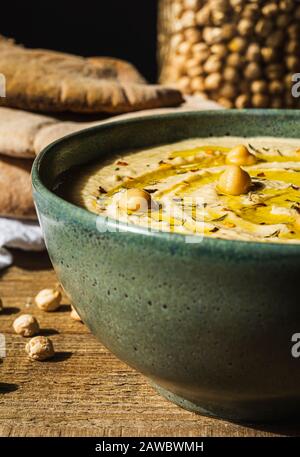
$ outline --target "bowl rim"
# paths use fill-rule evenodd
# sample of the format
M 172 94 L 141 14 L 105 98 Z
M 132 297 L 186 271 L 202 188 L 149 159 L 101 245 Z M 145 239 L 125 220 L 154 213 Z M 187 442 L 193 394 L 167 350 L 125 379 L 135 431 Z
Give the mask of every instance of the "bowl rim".
M 300 110 L 292 109 L 235 109 L 233 110 L 223 109 L 209 110 L 184 110 L 176 112 L 158 113 L 142 116 L 116 120 L 113 118 L 100 124 L 77 131 L 67 135 L 53 142 L 43 149 L 35 159 L 32 167 L 31 178 L 33 190 L 47 200 L 52 208 L 58 205 L 76 219 L 80 218 L 80 222 L 89 228 L 95 226 L 97 219 L 108 228 L 120 228 L 123 233 L 132 233 L 136 235 L 142 235 L 156 239 L 164 240 L 167 242 L 185 243 L 187 235 L 183 234 L 159 230 L 150 230 L 146 227 L 135 225 L 131 223 L 124 223 L 109 217 L 95 214 L 86 209 L 75 205 L 62 198 L 44 184 L 40 175 L 44 160 L 48 155 L 59 151 L 59 147 L 67 143 L 73 139 L 87 136 L 92 132 L 99 132 L 120 126 L 135 124 L 142 124 L 146 121 L 156 120 L 157 118 L 168 119 L 200 115 L 214 117 L 231 115 L 232 116 L 248 115 L 257 116 L 270 116 L 275 117 L 279 115 L 285 118 L 293 118 L 300 121 Z M 219 248 L 222 250 L 231 248 L 245 253 L 254 251 L 263 254 L 300 254 L 300 243 L 268 242 L 245 240 L 218 238 L 203 236 L 201 241 L 196 243 L 189 243 L 197 247 Z M 192 238 L 196 235 L 190 235 Z

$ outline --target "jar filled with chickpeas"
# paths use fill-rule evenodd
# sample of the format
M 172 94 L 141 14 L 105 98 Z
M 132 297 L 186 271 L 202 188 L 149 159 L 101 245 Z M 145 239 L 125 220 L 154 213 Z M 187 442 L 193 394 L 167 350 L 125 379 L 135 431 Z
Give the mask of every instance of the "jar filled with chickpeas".
M 186 94 L 198 94 L 216 101 L 228 108 L 300 108 L 300 99 L 292 90 L 295 80 L 295 74 L 300 72 L 300 2 L 296 0 L 159 0 L 159 43 L 160 83 L 177 86 Z

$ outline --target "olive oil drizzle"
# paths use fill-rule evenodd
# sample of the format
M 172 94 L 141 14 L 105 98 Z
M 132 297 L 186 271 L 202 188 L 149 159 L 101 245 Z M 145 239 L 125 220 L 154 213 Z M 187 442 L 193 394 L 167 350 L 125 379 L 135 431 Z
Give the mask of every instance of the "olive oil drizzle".
M 241 196 L 230 196 L 219 195 L 221 205 L 213 210 L 204 215 L 204 222 L 214 225 L 206 228 L 211 233 L 216 233 L 223 228 L 235 228 L 248 222 L 254 225 L 264 225 L 285 224 L 288 229 L 287 233 L 281 234 L 281 230 L 276 230 L 270 235 L 266 235 L 266 238 L 271 237 L 300 239 L 300 225 L 294 223 L 298 212 L 293 209 L 293 205 L 300 203 L 300 191 L 289 187 L 282 192 L 276 189 L 264 189 L 261 203 L 245 206 L 243 205 Z M 190 176 L 166 189 L 153 193 L 158 201 L 168 194 L 173 194 L 177 197 L 186 197 L 204 185 L 215 182 L 220 175 L 220 171 L 210 172 L 209 167 L 215 168 L 224 166 L 226 155 L 229 149 L 221 146 L 203 146 L 192 150 L 176 152 L 170 155 L 170 161 L 161 165 L 155 170 L 129 180 L 110 191 L 109 195 L 113 195 L 123 188 L 145 188 L 153 186 L 157 183 L 181 172 L 187 173 L 192 172 L 195 176 Z M 262 169 L 256 167 L 260 164 L 274 162 L 274 166 L 278 163 L 286 162 L 287 158 L 282 153 L 270 156 L 256 150 L 255 152 L 259 160 L 255 167 L 246 167 L 254 179 L 261 183 L 278 181 L 282 183 L 293 184 L 300 187 L 300 170 L 292 168 L 287 169 Z M 158 212 L 149 212 L 149 217 L 160 222 L 164 221 L 169 224 L 170 230 L 176 232 L 176 228 L 182 225 L 182 221 L 164 214 L 163 211 Z M 273 204 L 293 211 L 293 214 L 281 215 L 272 214 Z M 194 160 L 182 165 L 172 165 L 172 158 L 177 157 L 189 158 L 195 156 Z M 196 231 L 197 221 L 192 217 L 194 224 L 185 222 L 185 227 L 192 232 Z M 287 160 L 300 166 L 300 153 Z M 195 213 L 195 204 L 191 209 L 191 214 Z M 206 170 L 203 174 L 198 172 Z

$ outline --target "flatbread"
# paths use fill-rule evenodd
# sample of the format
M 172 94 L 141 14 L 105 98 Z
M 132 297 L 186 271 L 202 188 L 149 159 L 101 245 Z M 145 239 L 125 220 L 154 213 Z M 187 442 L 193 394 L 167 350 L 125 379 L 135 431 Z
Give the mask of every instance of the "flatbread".
M 107 57 L 91 57 L 87 59 L 87 61 L 97 67 L 100 71 L 106 72 L 107 76 L 122 82 L 141 84 L 147 84 L 146 80 L 142 76 L 134 66 L 128 62 L 124 61 L 124 60 Z
M 31 158 L 35 158 L 34 147 L 34 143 L 37 133 L 45 127 L 48 126 L 57 124 L 57 120 L 48 116 L 35 114 L 19 110 L 0 107 L 0 153 L 14 157 Z
M 182 95 L 178 90 L 161 86 L 144 84 L 142 78 L 130 64 L 117 60 L 117 61 L 107 58 L 86 58 L 58 52 L 40 49 L 27 49 L 3 37 L 0 37 L 0 72 L 6 77 L 6 97 L 0 99 L 0 105 L 29 110 L 48 112 L 103 113 L 121 113 L 165 106 L 179 106 L 183 101 Z
M 0 156 L 0 216 L 22 219 L 35 219 L 37 218 L 32 197 L 30 173 L 31 173 L 32 161 L 12 158 Z
M 129 113 L 104 120 L 89 122 L 60 120 L 56 118 L 40 114 L 36 114 L 21 110 L 0 107 L 0 153 L 8 156 L 33 159 L 41 150 L 52 142 L 68 134 L 106 122 L 110 122 L 115 120 L 177 111 L 182 110 L 188 111 L 195 110 L 221 108 L 216 103 L 194 96 L 187 99 L 184 105 L 179 108 L 164 108 L 152 110 L 141 111 L 137 113 Z

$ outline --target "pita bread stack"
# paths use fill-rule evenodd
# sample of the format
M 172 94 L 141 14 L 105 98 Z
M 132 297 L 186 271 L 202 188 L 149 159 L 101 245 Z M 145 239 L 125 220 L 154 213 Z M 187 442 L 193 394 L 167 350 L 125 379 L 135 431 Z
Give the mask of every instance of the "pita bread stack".
M 148 84 L 131 64 L 120 60 L 100 57 L 86 58 L 63 53 L 39 49 L 27 49 L 0 35 L 0 73 L 6 77 L 6 97 L 0 98 L 0 216 L 29 219 L 35 219 L 36 217 L 31 195 L 30 172 L 33 159 L 43 146 L 58 138 L 91 125 L 88 114 L 100 119 L 104 116 L 170 106 L 179 106 L 183 101 L 181 93 L 176 89 Z M 81 116 L 81 122 L 67 120 L 75 115 Z M 63 113 L 64 121 L 57 120 L 57 113 Z
M 0 200 L 1 216 L 27 219 L 35 219 L 36 217 L 34 206 L 32 199 L 31 191 L 30 174 L 32 163 L 31 161 L 7 157 L 2 156 L 0 160 Z

